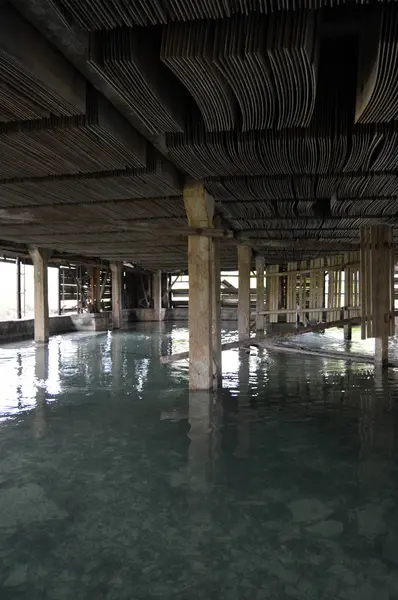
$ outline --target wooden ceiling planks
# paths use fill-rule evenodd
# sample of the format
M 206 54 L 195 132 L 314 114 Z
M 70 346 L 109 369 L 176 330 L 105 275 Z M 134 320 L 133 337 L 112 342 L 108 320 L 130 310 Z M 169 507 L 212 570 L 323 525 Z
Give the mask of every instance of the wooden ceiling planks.
M 264 14 L 287 11 L 312 10 L 340 6 L 347 4 L 364 4 L 364 0 L 309 0 L 84 0 L 45 0 L 57 7 L 60 12 L 75 20 L 85 31 L 93 31 L 103 29 L 111 29 L 121 26 L 160 24 L 176 21 L 190 21 L 200 19 L 219 19 L 236 15 L 248 15 L 253 12 Z
M 371 123 L 390 122 L 398 118 L 398 6 L 393 2 L 389 4 L 370 8 L 362 13 L 357 91 L 355 121 L 363 123 Z
M 82 114 L 85 108 L 86 83 L 84 79 L 61 54 L 56 51 L 18 12 L 9 5 L 1 5 L 0 10 L 0 118 L 3 122 L 44 117 Z
M 183 87 L 178 85 L 178 81 L 174 81 L 170 73 L 159 60 L 159 55 L 151 37 L 140 27 L 133 28 L 120 28 L 109 31 L 102 31 L 91 35 L 89 44 L 88 63 L 118 94 L 125 102 L 150 133 L 155 134 L 167 132 L 183 132 L 183 107 L 185 98 L 185 104 L 189 105 L 189 99 Z
M 17 206 L 32 206 L 50 202 L 56 205 L 64 203 L 80 203 L 86 201 L 99 201 L 132 198 L 158 197 L 163 196 L 176 196 L 182 194 L 182 184 L 180 176 L 172 165 L 162 158 L 150 159 L 145 168 L 98 172 L 75 175 L 66 175 L 49 178 L 28 178 L 20 180 L 1 180 L 0 185 L 0 207 Z
M 215 23 L 210 21 L 195 21 L 188 24 L 182 23 L 174 23 L 164 26 L 160 59 L 177 77 L 189 91 L 195 100 L 201 112 L 207 131 L 228 131 L 234 129 L 236 118 L 236 100 L 232 90 L 226 79 L 214 63 L 213 57 L 217 31 Z
M 238 118 L 237 107 L 240 106 L 239 125 L 243 131 L 270 128 L 276 122 L 279 129 L 290 127 L 304 127 L 309 124 L 315 107 L 318 54 L 319 19 L 317 13 L 305 12 L 298 15 L 284 14 L 279 18 L 269 18 L 253 16 L 213 21 L 202 21 L 166 25 L 163 31 L 161 59 L 183 83 L 195 99 L 203 117 L 206 129 L 210 131 L 228 131 L 234 128 Z
M 217 210 L 235 230 L 278 245 L 267 253 L 267 260 L 281 262 L 330 252 L 358 240 L 357 229 L 362 219 L 397 219 L 397 125 L 391 117 L 395 109 L 394 79 L 396 36 L 395 8 L 381 3 L 373 9 L 350 1 L 351 9 L 321 10 L 335 3 L 329 0 L 40 0 L 36 2 L 55 4 L 71 40 L 78 23 L 89 35 L 79 31 L 79 40 L 90 40 L 86 75 L 148 137 L 145 143 L 124 119 L 110 116 L 114 107 L 95 109 L 95 100 L 85 92 L 71 112 L 54 111 L 38 104 L 37 115 L 28 107 L 35 99 L 28 77 L 36 78 L 62 98 L 62 85 L 53 87 L 29 65 L 30 71 L 8 70 L 18 81 L 17 103 L 3 91 L 10 82 L 0 82 L 0 148 L 3 158 L 0 167 L 0 238 L 29 239 L 92 255 L 122 257 L 152 268 L 186 266 L 186 244 L 171 236 L 163 245 L 155 244 L 161 226 L 178 229 L 186 224 L 182 199 L 183 177 L 170 163 L 154 154 L 152 142 L 182 170 L 197 179 L 205 178 L 206 185 L 217 201 Z M 375 86 L 361 117 L 356 119 L 358 29 L 367 34 L 366 24 L 357 26 L 357 16 L 376 10 L 371 60 L 377 63 Z M 236 250 L 233 246 L 223 253 L 223 265 L 236 266 Z M 15 48 L 7 53 L 26 67 L 30 60 Z M 294 240 L 322 242 L 304 250 Z M 361 69 L 358 80 L 366 82 L 366 69 Z M 22 94 L 26 76 L 29 96 Z M 59 80 L 68 81 L 68 73 L 62 71 Z M 9 112 L 14 103 L 17 115 Z
M 19 177 L 49 176 L 65 173 L 74 173 L 118 169 L 123 169 L 127 166 L 142 167 L 146 165 L 146 142 L 122 116 L 102 97 L 94 89 L 87 93 L 86 115 L 63 117 L 51 117 L 47 119 L 0 124 L 0 150 L 2 157 L 0 165 L 0 179 Z

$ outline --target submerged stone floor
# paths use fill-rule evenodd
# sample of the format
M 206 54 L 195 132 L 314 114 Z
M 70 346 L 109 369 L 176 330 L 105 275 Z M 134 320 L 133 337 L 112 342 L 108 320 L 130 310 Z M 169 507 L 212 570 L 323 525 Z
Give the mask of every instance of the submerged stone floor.
M 0 600 L 69 600 L 218 599 L 398 600 L 398 468 L 397 429 L 398 369 L 376 374 L 370 365 L 348 364 L 342 360 L 275 354 L 254 350 L 244 354 L 234 350 L 223 353 L 224 388 L 219 394 L 187 393 L 187 362 L 161 366 L 158 355 L 187 349 L 188 329 L 157 324 L 111 334 L 73 334 L 52 338 L 48 348 L 37 348 L 31 342 L 0 347 Z M 343 332 L 332 332 L 305 343 L 339 345 Z M 366 344 L 354 340 L 355 351 L 366 352 Z M 235 331 L 224 331 L 224 339 L 233 338 Z

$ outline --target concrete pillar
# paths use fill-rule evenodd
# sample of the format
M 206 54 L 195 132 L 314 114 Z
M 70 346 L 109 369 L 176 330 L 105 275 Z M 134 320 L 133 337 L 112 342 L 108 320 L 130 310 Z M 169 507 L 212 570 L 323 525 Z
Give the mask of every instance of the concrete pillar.
M 100 312 L 101 310 L 101 270 L 100 266 L 96 266 L 98 267 L 95 267 L 95 312 Z
M 152 285 L 153 301 L 155 320 L 160 321 L 162 320 L 162 274 L 161 270 L 157 270 L 153 275 Z
M 188 245 L 189 287 L 189 349 L 190 353 L 189 372 L 190 390 L 208 390 L 213 388 L 213 323 L 212 310 L 213 306 L 212 293 L 212 238 L 201 236 L 189 236 Z
M 49 318 L 48 295 L 48 272 L 47 268 L 48 254 L 48 250 L 40 248 L 30 248 L 29 252 L 31 256 L 34 268 L 34 339 L 36 343 L 47 343 L 49 339 Z
M 122 292 L 121 286 L 122 286 L 122 262 L 115 262 L 110 264 L 111 271 L 112 275 L 112 329 L 120 329 L 121 325 L 121 314 Z
M 264 289 L 264 276 L 265 260 L 263 256 L 256 255 L 256 276 L 257 280 L 256 287 L 256 331 L 264 332 L 265 323 L 265 319 L 264 315 L 259 315 L 258 313 L 264 310 L 264 302 L 265 298 Z
M 375 367 L 384 367 L 388 365 L 388 336 L 394 334 L 394 257 L 393 228 L 388 225 L 383 224 L 361 227 L 360 262 L 360 284 L 361 328 L 362 338 L 375 337 Z
M 215 357 L 217 361 L 218 351 L 214 352 L 214 343 L 219 334 L 219 329 L 216 312 L 213 321 L 213 307 L 217 306 L 213 291 L 215 287 L 214 264 L 215 257 L 212 237 L 201 235 L 191 235 L 188 239 L 189 304 L 189 350 L 190 354 L 189 367 L 189 386 L 192 391 L 212 389 L 216 384 L 216 380 L 213 376 L 213 362 Z M 202 182 L 197 182 L 189 180 L 184 187 L 184 200 L 189 226 L 197 228 L 212 228 L 214 217 L 214 201 L 207 193 Z
M 345 305 L 344 318 L 350 318 L 350 312 L 347 308 L 352 305 L 352 271 L 350 267 L 345 267 L 344 294 L 344 303 Z M 352 324 L 344 325 L 344 339 L 349 342 L 352 338 Z
M 212 266 L 212 322 L 213 344 L 213 368 L 214 386 L 221 386 L 222 380 L 222 361 L 221 338 L 221 278 L 220 255 L 220 241 L 217 239 L 213 239 L 212 244 L 213 255 Z
M 238 268 L 239 274 L 238 297 L 238 325 L 239 341 L 243 342 L 248 340 L 250 336 L 250 279 L 251 257 L 251 248 L 247 246 L 238 246 Z

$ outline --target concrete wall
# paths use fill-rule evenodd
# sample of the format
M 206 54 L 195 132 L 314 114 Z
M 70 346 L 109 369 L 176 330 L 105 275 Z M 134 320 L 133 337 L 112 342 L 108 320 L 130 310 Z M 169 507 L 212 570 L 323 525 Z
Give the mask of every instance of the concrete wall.
M 73 323 L 75 330 L 80 331 L 106 331 L 112 327 L 112 313 L 108 311 L 104 311 L 100 313 L 87 313 L 75 314 L 71 315 L 71 319 Z
M 188 307 L 178 307 L 180 308 L 167 309 L 166 316 L 166 321 L 188 321 Z M 237 307 L 221 307 L 221 321 L 237 321 Z
M 112 316 L 111 312 L 104 312 L 93 314 L 89 313 L 65 315 L 50 317 L 50 335 L 54 335 L 76 331 L 106 331 L 112 328 Z M 22 320 L 4 321 L 0 321 L 0 343 L 4 343 L 27 339 L 33 339 L 34 335 L 34 319 L 20 319 Z M 154 309 L 128 309 L 122 311 L 122 327 L 135 322 L 147 322 L 154 321 Z M 163 310 L 163 317 L 165 321 L 188 321 L 188 307 Z M 221 312 L 221 317 L 222 321 L 237 321 L 237 308 L 222 307 Z
M 22 320 L 4 321 L 0 321 L 0 343 L 4 343 L 27 339 L 33 339 L 34 335 L 34 319 L 20 319 Z M 63 315 L 59 316 L 50 317 L 49 324 L 50 335 L 55 335 L 75 331 L 75 328 L 70 315 Z

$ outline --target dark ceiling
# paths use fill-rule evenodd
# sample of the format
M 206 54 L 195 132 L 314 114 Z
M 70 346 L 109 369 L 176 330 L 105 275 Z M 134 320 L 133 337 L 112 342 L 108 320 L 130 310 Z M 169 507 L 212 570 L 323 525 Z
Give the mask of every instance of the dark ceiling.
M 233 231 L 235 236 L 222 241 L 222 269 L 236 268 L 236 241 L 248 243 L 270 263 L 294 261 L 357 248 L 361 224 L 396 222 L 398 211 L 398 2 L 363 3 L 320 0 L 16 0 L 0 3 L 0 236 L 0 248 L 12 243 L 41 245 L 60 251 L 112 260 L 125 260 L 149 269 L 179 270 L 187 267 L 187 225 L 182 195 L 186 175 L 204 181 L 225 227 Z

